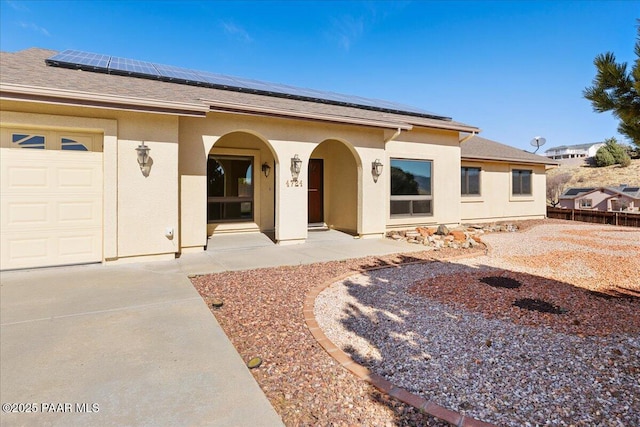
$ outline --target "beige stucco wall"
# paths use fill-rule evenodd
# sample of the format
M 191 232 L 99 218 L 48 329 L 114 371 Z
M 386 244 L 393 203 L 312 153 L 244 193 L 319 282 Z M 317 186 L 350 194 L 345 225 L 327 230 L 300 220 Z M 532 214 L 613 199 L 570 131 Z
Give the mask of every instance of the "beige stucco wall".
M 268 162 L 272 167 L 270 178 L 256 175 L 256 184 L 260 190 L 260 213 L 256 226 L 263 231 L 275 229 L 276 240 L 281 244 L 302 242 L 306 239 L 308 225 L 307 186 L 308 162 L 311 157 L 327 156 L 331 170 L 325 172 L 329 186 L 325 191 L 328 218 L 337 227 L 362 234 L 383 234 L 385 225 L 384 215 L 379 206 L 385 191 L 382 183 L 376 185 L 366 173 L 359 187 L 358 176 L 363 173 L 360 164 L 370 165 L 376 158 L 384 158 L 384 131 L 380 129 L 301 120 L 233 114 L 212 113 L 205 119 L 184 117 L 180 119 L 180 165 L 182 220 L 182 247 L 197 247 L 206 244 L 206 156 L 213 149 L 259 150 L 260 162 Z M 298 154 L 303 163 L 298 184 L 291 181 L 291 158 Z M 229 229 L 232 225 L 216 227 L 216 231 Z M 315 149 L 326 141 L 326 145 L 314 153 Z M 329 194 L 328 189 L 335 189 L 335 194 Z M 342 185 L 335 185 L 341 179 Z M 363 216 L 361 212 L 370 212 Z M 340 176 L 332 177 L 337 172 Z
M 490 222 L 494 221 L 542 218 L 546 217 L 546 177 L 544 165 L 526 165 L 503 162 L 475 161 L 462 161 L 461 166 L 477 167 L 481 168 L 480 182 L 481 196 L 461 196 L 461 222 Z M 532 180 L 532 196 L 513 196 L 511 186 L 512 180 L 511 169 L 527 169 L 533 171 Z M 458 183 L 458 193 L 460 193 L 460 187 Z M 458 170 L 458 178 L 460 174 Z
M 104 183 L 103 192 L 104 204 L 103 260 L 122 260 L 128 257 L 151 256 L 173 258 L 178 250 L 177 242 L 179 238 L 177 161 L 178 151 L 178 119 L 174 116 L 123 111 L 7 101 L 0 105 L 2 125 L 30 128 L 61 129 L 80 132 L 98 132 L 104 135 L 103 159 Z M 150 147 L 153 165 L 147 179 L 143 176 L 138 165 L 135 148 L 143 141 Z M 174 236 L 172 240 L 165 236 L 167 228 L 173 229 Z
M 118 170 L 118 239 L 118 257 L 177 253 L 178 249 L 179 234 L 178 213 L 178 138 L 177 117 L 169 116 L 136 114 L 135 117 L 119 117 Z M 150 157 L 153 161 L 148 178 L 143 176 L 137 161 L 135 148 L 143 141 L 150 149 Z M 173 238 L 166 237 L 167 228 L 173 230 Z
M 386 144 L 385 162 L 384 172 L 381 178 L 385 184 L 386 191 L 384 192 L 385 208 L 385 215 L 388 228 L 403 228 L 421 225 L 428 225 L 443 224 L 454 225 L 460 222 L 460 146 L 457 132 L 416 130 L 409 132 L 403 132 L 394 140 Z M 433 216 L 390 217 L 390 179 L 389 174 L 391 158 L 423 160 L 432 160 L 432 177 Z

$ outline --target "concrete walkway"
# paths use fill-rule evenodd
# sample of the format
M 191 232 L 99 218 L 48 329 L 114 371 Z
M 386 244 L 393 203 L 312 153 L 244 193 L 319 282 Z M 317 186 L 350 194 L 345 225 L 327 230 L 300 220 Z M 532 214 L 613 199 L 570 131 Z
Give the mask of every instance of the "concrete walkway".
M 275 246 L 265 235 L 217 236 L 204 252 L 185 255 L 173 261 L 133 264 L 117 266 L 88 265 L 0 273 L 0 399 L 3 404 L 27 404 L 11 408 L 21 412 L 1 412 L 0 422 L 2 426 L 33 425 L 72 426 L 99 425 L 171 426 L 175 425 L 254 426 L 276 426 L 282 423 L 221 328 L 189 281 L 186 275 L 282 265 L 290 265 L 420 250 L 420 246 L 386 240 L 361 240 L 333 231 L 312 231 L 306 244 L 293 246 Z

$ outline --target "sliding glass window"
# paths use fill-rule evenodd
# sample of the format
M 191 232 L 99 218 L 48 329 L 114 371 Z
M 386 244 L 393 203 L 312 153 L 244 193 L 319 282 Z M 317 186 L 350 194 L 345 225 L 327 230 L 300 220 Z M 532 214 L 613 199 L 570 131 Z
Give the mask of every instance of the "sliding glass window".
M 391 179 L 390 212 L 390 216 L 429 216 L 433 214 L 432 198 L 432 162 L 423 160 L 391 159 Z

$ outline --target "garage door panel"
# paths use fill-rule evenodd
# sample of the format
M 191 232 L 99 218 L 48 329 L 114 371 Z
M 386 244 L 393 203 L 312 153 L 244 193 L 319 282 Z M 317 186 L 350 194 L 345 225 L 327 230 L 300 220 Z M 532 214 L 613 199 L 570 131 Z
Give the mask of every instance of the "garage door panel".
M 94 262 L 102 261 L 103 206 L 102 193 L 102 153 L 13 149 L 1 148 L 0 157 L 1 176 L 0 181 L 0 269 L 26 268 Z
M 102 223 L 102 204 L 98 196 L 93 195 L 93 200 L 86 200 L 77 196 L 60 200 L 55 200 L 55 196 L 48 195 L 46 199 L 36 203 L 32 202 L 30 197 L 13 197 L 12 200 L 3 201 L 3 207 L 0 222 L 3 232 L 31 231 L 38 232 L 49 232 L 64 226 L 74 227 L 93 227 L 101 229 Z
M 98 203 L 84 202 L 69 202 L 65 203 L 58 203 L 58 221 L 61 223 L 66 223 L 73 222 L 77 224 L 82 223 L 94 224 L 98 223 Z
M 87 190 L 98 189 L 101 185 L 101 178 L 95 169 L 95 167 L 86 167 L 69 168 L 62 168 L 58 169 L 57 179 L 54 184 L 62 191 L 68 190 L 89 189 Z
M 6 245 L 3 245 L 2 252 L 3 259 L 6 255 L 9 260 L 15 260 L 19 261 L 24 260 L 44 260 L 48 252 L 48 240 L 45 238 L 34 238 L 16 236 L 6 240 Z
M 2 191 L 6 194 L 23 194 L 27 192 L 41 192 L 45 189 L 49 192 L 86 191 L 93 191 L 102 194 L 102 153 L 71 153 L 59 151 L 39 151 L 24 149 L 2 149 Z
M 95 252 L 100 241 L 100 236 L 97 236 L 89 230 L 86 235 L 60 236 L 55 244 L 57 244 L 57 250 L 60 257 L 72 261 L 71 257 L 78 260 L 78 256 L 83 256 L 89 260 Z
M 7 174 L 6 179 L 4 179 L 7 191 L 23 192 L 26 189 L 33 189 L 37 191 L 48 189 L 50 180 L 48 176 L 48 167 L 39 167 L 16 165 L 14 166 L 8 166 L 6 172 Z
M 39 267 L 81 263 L 96 262 L 95 256 L 96 252 L 101 253 L 101 235 L 97 235 L 94 230 L 78 230 L 74 233 L 58 233 L 44 237 L 34 238 L 22 233 L 18 233 L 9 238 L 2 241 L 1 256 L 2 265 L 11 268 Z
M 49 216 L 49 203 L 36 203 L 25 201 L 27 202 L 7 202 L 7 214 L 2 216 L 6 219 L 6 223 L 2 223 L 3 228 L 35 226 L 47 226 Z

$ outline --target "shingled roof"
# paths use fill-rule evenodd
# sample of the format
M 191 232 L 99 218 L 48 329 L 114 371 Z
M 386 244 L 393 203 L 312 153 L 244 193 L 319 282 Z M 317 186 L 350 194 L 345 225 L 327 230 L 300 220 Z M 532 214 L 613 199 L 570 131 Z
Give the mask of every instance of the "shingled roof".
M 474 135 L 472 137 L 461 144 L 461 158 L 471 160 L 481 160 L 508 161 L 522 163 L 552 165 L 558 165 L 558 163 L 548 158 L 534 154 L 503 144 Z
M 30 100 L 106 108 L 129 109 L 185 115 L 203 116 L 210 111 L 247 113 L 326 121 L 407 130 L 415 126 L 465 132 L 479 131 L 476 127 L 448 119 L 417 117 L 407 114 L 373 111 L 357 107 L 330 105 L 316 102 L 187 85 L 118 75 L 47 66 L 45 60 L 59 52 L 38 48 L 33 48 L 13 53 L 0 52 L 0 96 L 5 99 Z

